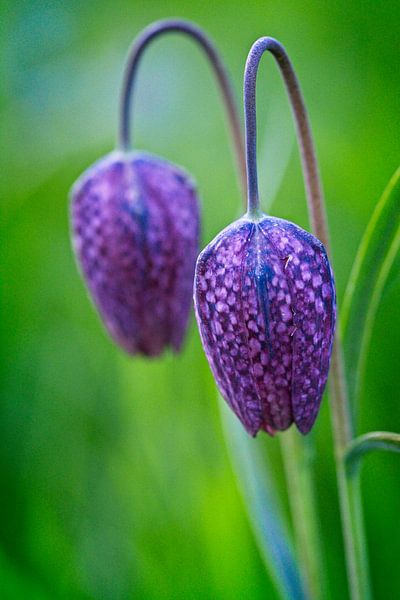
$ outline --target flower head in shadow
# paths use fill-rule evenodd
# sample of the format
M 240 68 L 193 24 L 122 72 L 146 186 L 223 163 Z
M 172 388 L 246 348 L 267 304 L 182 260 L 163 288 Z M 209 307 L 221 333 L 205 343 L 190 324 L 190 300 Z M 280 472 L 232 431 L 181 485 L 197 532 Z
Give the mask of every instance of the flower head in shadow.
M 193 276 L 199 241 L 199 208 L 194 183 L 183 170 L 161 159 L 142 153 L 128 153 L 116 151 L 101 160 L 82 175 L 73 187 L 71 216 L 73 243 L 83 276 L 108 332 L 121 347 L 130 354 L 140 353 L 149 356 L 157 356 L 169 345 L 175 351 L 180 350 L 186 328 L 191 302 Z

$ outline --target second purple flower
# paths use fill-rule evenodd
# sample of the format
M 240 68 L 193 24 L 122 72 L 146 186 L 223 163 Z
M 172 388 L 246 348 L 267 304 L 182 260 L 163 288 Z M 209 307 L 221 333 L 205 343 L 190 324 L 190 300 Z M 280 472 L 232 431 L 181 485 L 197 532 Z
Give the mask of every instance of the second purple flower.
M 191 294 L 195 263 L 198 251 L 199 225 L 199 209 L 196 191 L 191 178 L 181 169 L 157 157 L 141 153 L 128 153 L 116 151 L 99 161 L 81 176 L 72 189 L 72 228 L 73 242 L 83 275 L 107 329 L 116 342 L 130 354 L 140 353 L 149 356 L 158 356 L 168 345 L 178 352 L 183 341 L 191 305 Z

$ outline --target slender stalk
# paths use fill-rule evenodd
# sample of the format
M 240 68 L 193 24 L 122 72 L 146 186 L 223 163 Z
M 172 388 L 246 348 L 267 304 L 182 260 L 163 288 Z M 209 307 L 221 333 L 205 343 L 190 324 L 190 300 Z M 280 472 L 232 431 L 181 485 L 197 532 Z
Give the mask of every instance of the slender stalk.
M 257 209 L 259 204 L 257 178 L 256 145 L 256 111 L 251 108 L 255 106 L 255 97 L 256 77 L 261 56 L 267 51 L 273 55 L 279 68 L 287 90 L 295 122 L 300 150 L 305 182 L 310 220 L 313 231 L 328 249 L 329 245 L 327 224 L 322 189 L 312 137 L 306 109 L 295 72 L 284 48 L 277 40 L 265 36 L 254 43 L 249 53 L 245 68 L 244 89 L 245 122 L 246 132 L 246 144 L 248 195 L 248 205 L 249 211 Z
M 261 213 L 259 200 L 256 153 L 257 149 L 256 138 L 257 131 L 256 114 L 256 82 L 259 63 L 265 51 L 271 52 L 277 61 L 287 87 L 296 122 L 304 169 L 308 197 L 315 198 L 315 202 L 310 202 L 311 218 L 313 225 L 325 222 L 321 191 L 309 127 L 305 115 L 305 110 L 294 73 L 282 47 L 277 41 L 271 38 L 261 38 L 252 46 L 247 59 L 244 78 L 244 99 L 246 142 L 248 215 L 256 220 Z M 299 560 L 310 598 L 316 599 L 324 597 L 322 548 L 317 526 L 318 514 L 315 495 L 315 487 L 311 465 L 310 441 L 304 439 L 295 431 L 289 431 L 280 436 L 282 454 L 285 466 L 288 492 Z
M 345 455 L 347 447 L 351 442 L 353 436 L 348 399 L 344 375 L 342 352 L 338 336 L 336 337 L 331 360 L 330 393 L 330 400 L 335 446 L 335 460 L 344 539 L 345 543 L 347 568 L 351 599 L 356 600 L 368 600 L 371 596 L 369 580 L 369 570 L 360 487 L 359 474 L 351 478 L 346 471 Z
M 265 37 L 255 42 L 247 60 L 244 86 L 246 138 L 246 149 L 248 165 L 248 209 L 250 214 L 257 214 L 259 207 L 257 184 L 256 145 L 256 118 L 250 109 L 255 103 L 255 82 L 259 61 L 264 51 L 269 51 L 274 57 L 279 68 L 288 93 L 296 127 L 303 169 L 310 220 L 313 232 L 323 242 L 329 254 L 329 240 L 325 206 L 314 146 L 306 109 L 297 78 L 289 58 L 283 46 L 276 39 Z M 330 399 L 335 448 L 335 458 L 343 532 L 345 544 L 347 569 L 352 600 L 367 600 L 370 596 L 368 569 L 360 492 L 357 480 L 347 480 L 344 459 L 346 448 L 353 436 L 353 431 L 345 381 L 342 351 L 338 338 L 335 340 L 332 355 L 330 385 Z M 298 457 L 290 450 L 287 454 L 294 468 Z M 308 539 L 308 544 L 312 547 L 316 540 Z M 300 540 L 303 533 L 296 532 Z M 308 579 L 312 578 L 312 573 L 308 572 Z
M 302 438 L 300 433 L 293 427 L 281 435 L 281 446 L 289 495 L 290 507 L 296 531 L 296 538 L 297 554 L 302 556 L 302 561 L 305 566 L 304 570 L 306 579 L 305 584 L 310 598 L 326 598 L 326 590 L 325 571 L 322 563 L 321 540 L 317 518 L 315 491 L 314 481 L 311 475 L 314 458 L 314 450 L 310 438 Z
M 131 109 L 138 66 L 145 49 L 155 38 L 167 33 L 183 33 L 198 43 L 207 56 L 214 71 L 224 102 L 230 127 L 243 194 L 246 194 L 246 171 L 242 129 L 233 92 L 227 72 L 217 50 L 212 42 L 200 28 L 189 22 L 182 20 L 162 20 L 154 23 L 142 31 L 129 50 L 125 68 L 122 88 L 120 110 L 120 123 L 118 145 L 122 150 L 128 150 L 131 146 Z

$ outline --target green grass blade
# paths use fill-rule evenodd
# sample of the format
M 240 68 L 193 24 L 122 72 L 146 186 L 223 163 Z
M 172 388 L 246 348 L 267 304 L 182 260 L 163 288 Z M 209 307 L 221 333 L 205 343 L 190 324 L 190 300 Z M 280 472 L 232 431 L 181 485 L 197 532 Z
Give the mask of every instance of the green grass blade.
M 274 479 L 268 467 L 268 462 L 261 453 L 260 440 L 249 437 L 237 419 L 226 406 L 224 401 L 219 395 L 219 402 L 227 445 L 251 524 L 264 563 L 275 585 L 280 597 L 285 600 L 305 600 L 307 596 L 304 590 L 295 557 L 291 539 L 280 507 Z
M 359 394 L 375 317 L 385 285 L 392 266 L 400 247 L 400 167 L 390 181 L 376 207 L 360 244 L 345 293 L 341 314 L 341 326 L 340 333 L 344 342 L 346 354 L 352 359 L 347 361 L 347 370 L 350 398 L 354 401 Z

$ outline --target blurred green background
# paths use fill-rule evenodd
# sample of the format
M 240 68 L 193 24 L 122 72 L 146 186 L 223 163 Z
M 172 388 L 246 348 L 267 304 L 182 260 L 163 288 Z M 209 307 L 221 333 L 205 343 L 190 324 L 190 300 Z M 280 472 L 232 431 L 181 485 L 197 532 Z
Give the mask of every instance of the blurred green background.
M 2 239 L 0 461 L 1 489 L 0 538 L 0 594 L 3 599 L 277 598 L 270 578 L 264 567 L 251 532 L 224 440 L 214 386 L 193 320 L 182 356 L 153 361 L 126 358 L 106 337 L 77 273 L 69 242 L 68 194 L 71 184 L 84 169 L 113 147 L 116 134 L 119 91 L 125 54 L 133 37 L 152 20 L 175 15 L 195 20 L 214 38 L 226 61 L 240 100 L 243 68 L 249 46 L 260 35 L 271 35 L 283 41 L 296 67 L 309 108 L 327 198 L 335 270 L 340 300 L 359 241 L 376 201 L 400 161 L 399 108 L 400 87 L 399 54 L 400 5 L 397 0 L 355 2 L 314 0 L 189 2 L 175 1 L 19 1 L 1 3 L 1 149 Z M 203 202 L 203 245 L 238 214 L 240 198 L 223 110 L 211 71 L 197 47 L 185 38 L 171 35 L 157 41 L 147 52 L 140 73 L 135 114 L 135 146 L 159 154 L 185 167 L 195 175 Z M 262 195 L 266 208 L 273 198 L 272 213 L 308 226 L 303 187 L 289 108 L 271 57 L 261 64 L 258 87 L 259 163 Z M 372 577 L 376 598 L 400 598 L 399 554 L 400 467 L 397 456 L 378 454 L 366 459 L 362 479 Z M 365 388 L 359 410 L 359 432 L 374 429 L 400 430 L 398 371 L 400 281 L 397 270 L 391 276 L 374 329 Z M 315 428 L 318 499 L 331 598 L 346 598 L 344 564 L 333 467 L 328 404 L 325 400 Z M 280 459 L 276 451 L 275 473 L 282 490 L 282 506 L 287 511 Z M 261 436 L 254 442 L 275 452 L 278 441 Z

